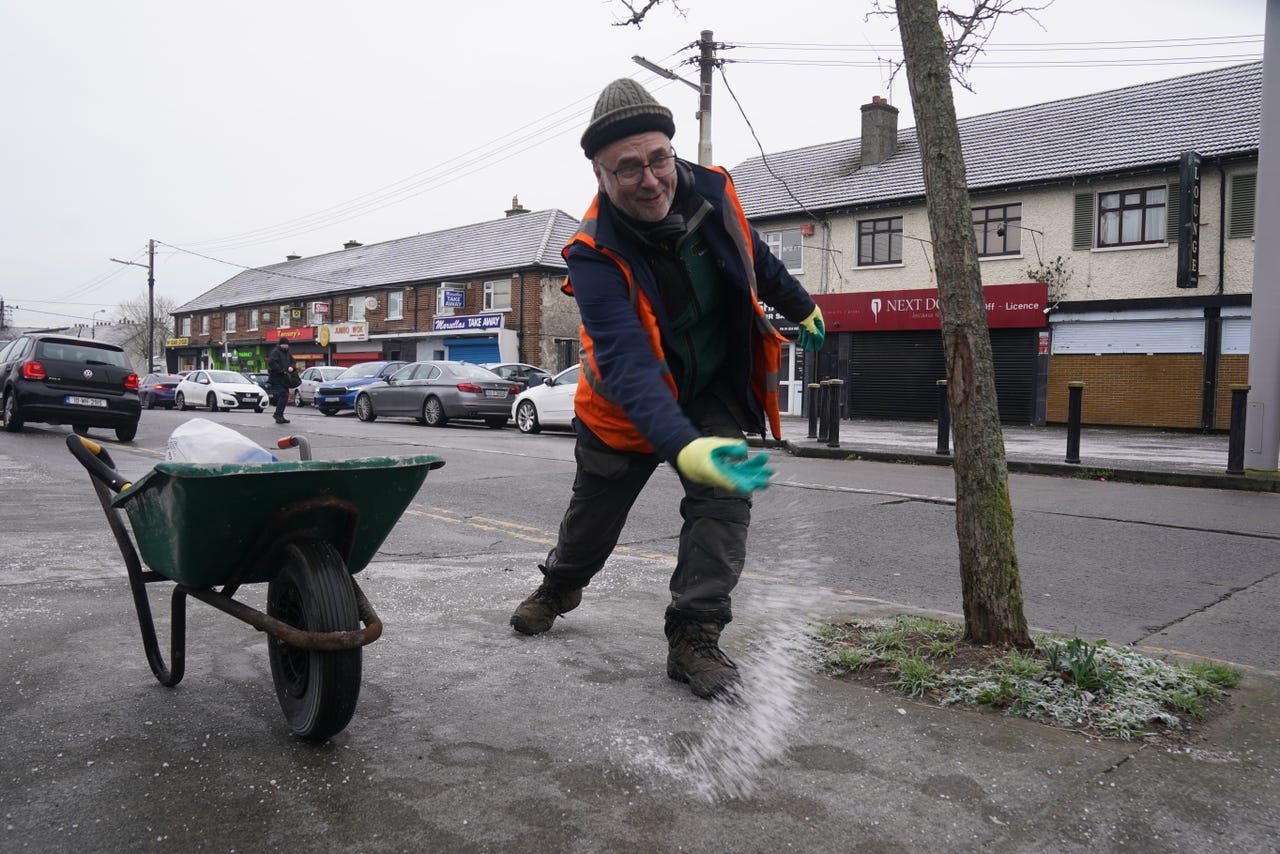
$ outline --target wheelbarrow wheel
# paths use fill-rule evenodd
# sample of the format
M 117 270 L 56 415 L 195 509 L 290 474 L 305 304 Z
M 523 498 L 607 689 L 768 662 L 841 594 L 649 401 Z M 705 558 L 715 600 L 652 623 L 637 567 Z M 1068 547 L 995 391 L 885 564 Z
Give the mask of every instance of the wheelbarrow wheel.
M 292 733 L 308 740 L 323 741 L 344 729 L 353 715 L 358 700 L 361 678 L 361 649 L 332 652 L 309 651 L 290 646 L 272 637 L 267 646 L 275 691 Z M 268 587 L 267 614 L 299 629 L 321 632 L 359 630 L 359 614 L 347 567 L 337 550 L 327 542 L 313 541 L 288 545 L 284 554 L 284 565 Z

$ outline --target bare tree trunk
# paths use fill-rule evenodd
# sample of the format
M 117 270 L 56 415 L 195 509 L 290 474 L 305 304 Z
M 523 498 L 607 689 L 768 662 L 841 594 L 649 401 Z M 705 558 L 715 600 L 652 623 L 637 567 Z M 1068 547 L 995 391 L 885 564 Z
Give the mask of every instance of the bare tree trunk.
M 956 530 L 958 538 L 966 637 L 974 642 L 1031 647 L 1025 616 L 1014 537 L 1007 467 L 996 395 L 991 347 L 959 133 L 956 120 L 945 41 L 939 25 L 937 0 L 897 0 L 897 13 L 924 174 L 933 253 L 937 271 L 941 322 L 948 378 L 949 403 L 955 439 Z

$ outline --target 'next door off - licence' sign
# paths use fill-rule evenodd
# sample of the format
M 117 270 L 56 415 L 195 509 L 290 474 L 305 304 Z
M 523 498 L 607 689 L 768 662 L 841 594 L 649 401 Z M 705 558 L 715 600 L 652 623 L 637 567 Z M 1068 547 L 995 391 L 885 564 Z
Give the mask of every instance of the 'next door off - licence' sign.
M 906 290 L 814 295 L 814 300 L 822 310 L 827 332 L 924 330 L 941 328 L 938 290 L 934 289 L 912 289 Z M 1027 283 L 985 286 L 983 292 L 989 328 L 1037 328 L 1046 326 L 1047 284 Z

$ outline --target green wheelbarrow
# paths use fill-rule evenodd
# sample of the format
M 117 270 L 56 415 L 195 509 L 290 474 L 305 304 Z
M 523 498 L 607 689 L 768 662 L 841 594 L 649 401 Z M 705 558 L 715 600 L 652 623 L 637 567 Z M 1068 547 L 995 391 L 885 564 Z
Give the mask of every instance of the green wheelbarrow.
M 153 674 L 163 686 L 176 686 L 185 674 L 185 597 L 192 596 L 269 634 L 268 653 L 275 691 L 291 731 L 304 739 L 322 741 L 346 728 L 355 711 L 360 689 L 362 648 L 380 637 L 383 626 L 353 576 L 366 567 L 421 487 L 428 472 L 445 464 L 436 456 L 375 457 L 337 461 L 312 460 L 305 437 L 280 439 L 279 448 L 299 447 L 301 461 L 224 464 L 162 462 L 132 484 L 120 475 L 104 447 L 74 433 L 66 438 L 70 452 L 85 466 L 126 564 L 146 656 Z M 145 585 L 172 581 L 169 663 L 167 667 L 157 638 Z M 241 584 L 267 582 L 266 613 L 233 598 Z

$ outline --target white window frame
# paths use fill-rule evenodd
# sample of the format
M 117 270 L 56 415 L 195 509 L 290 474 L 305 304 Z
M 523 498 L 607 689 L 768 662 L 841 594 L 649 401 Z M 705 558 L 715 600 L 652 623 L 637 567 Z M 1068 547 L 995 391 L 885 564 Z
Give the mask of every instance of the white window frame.
M 249 319 L 248 331 L 257 331 L 259 324 L 259 309 L 255 308 L 250 310 Z
M 503 279 L 501 280 L 492 280 L 484 282 L 483 311 L 510 311 L 512 307 L 511 303 L 512 279 Z M 501 298 L 505 288 L 505 306 Z
M 234 333 L 237 331 L 236 326 L 236 311 L 226 312 L 224 324 L 224 333 Z
M 210 334 L 210 316 L 207 314 L 201 316 L 200 333 L 202 335 L 206 335 Z M 191 319 L 187 317 L 186 322 L 189 324 Z M 188 333 L 189 331 L 189 326 L 188 327 Z
M 348 315 L 347 320 L 350 322 L 363 322 L 365 319 L 365 296 L 354 296 L 348 298 Z
M 787 270 L 793 274 L 803 274 L 803 231 L 798 227 L 764 232 L 764 236 L 767 246 L 774 255 L 784 262 Z
M 453 291 L 458 291 L 463 293 L 463 310 L 465 310 L 465 292 L 467 287 L 464 283 L 454 282 L 441 282 L 437 289 L 437 296 L 436 315 L 441 316 L 449 316 L 454 314 L 455 307 L 444 305 L 444 299 L 446 292 Z
M 283 305 L 278 308 L 278 316 L 279 320 L 277 326 L 282 329 L 286 329 L 291 327 L 291 306 Z
M 394 289 L 387 292 L 386 298 L 387 320 L 396 320 L 403 319 L 403 309 L 404 295 L 402 290 Z
M 181 318 L 181 337 L 189 337 L 191 334 L 192 322 L 191 324 L 192 318 L 189 316 Z

